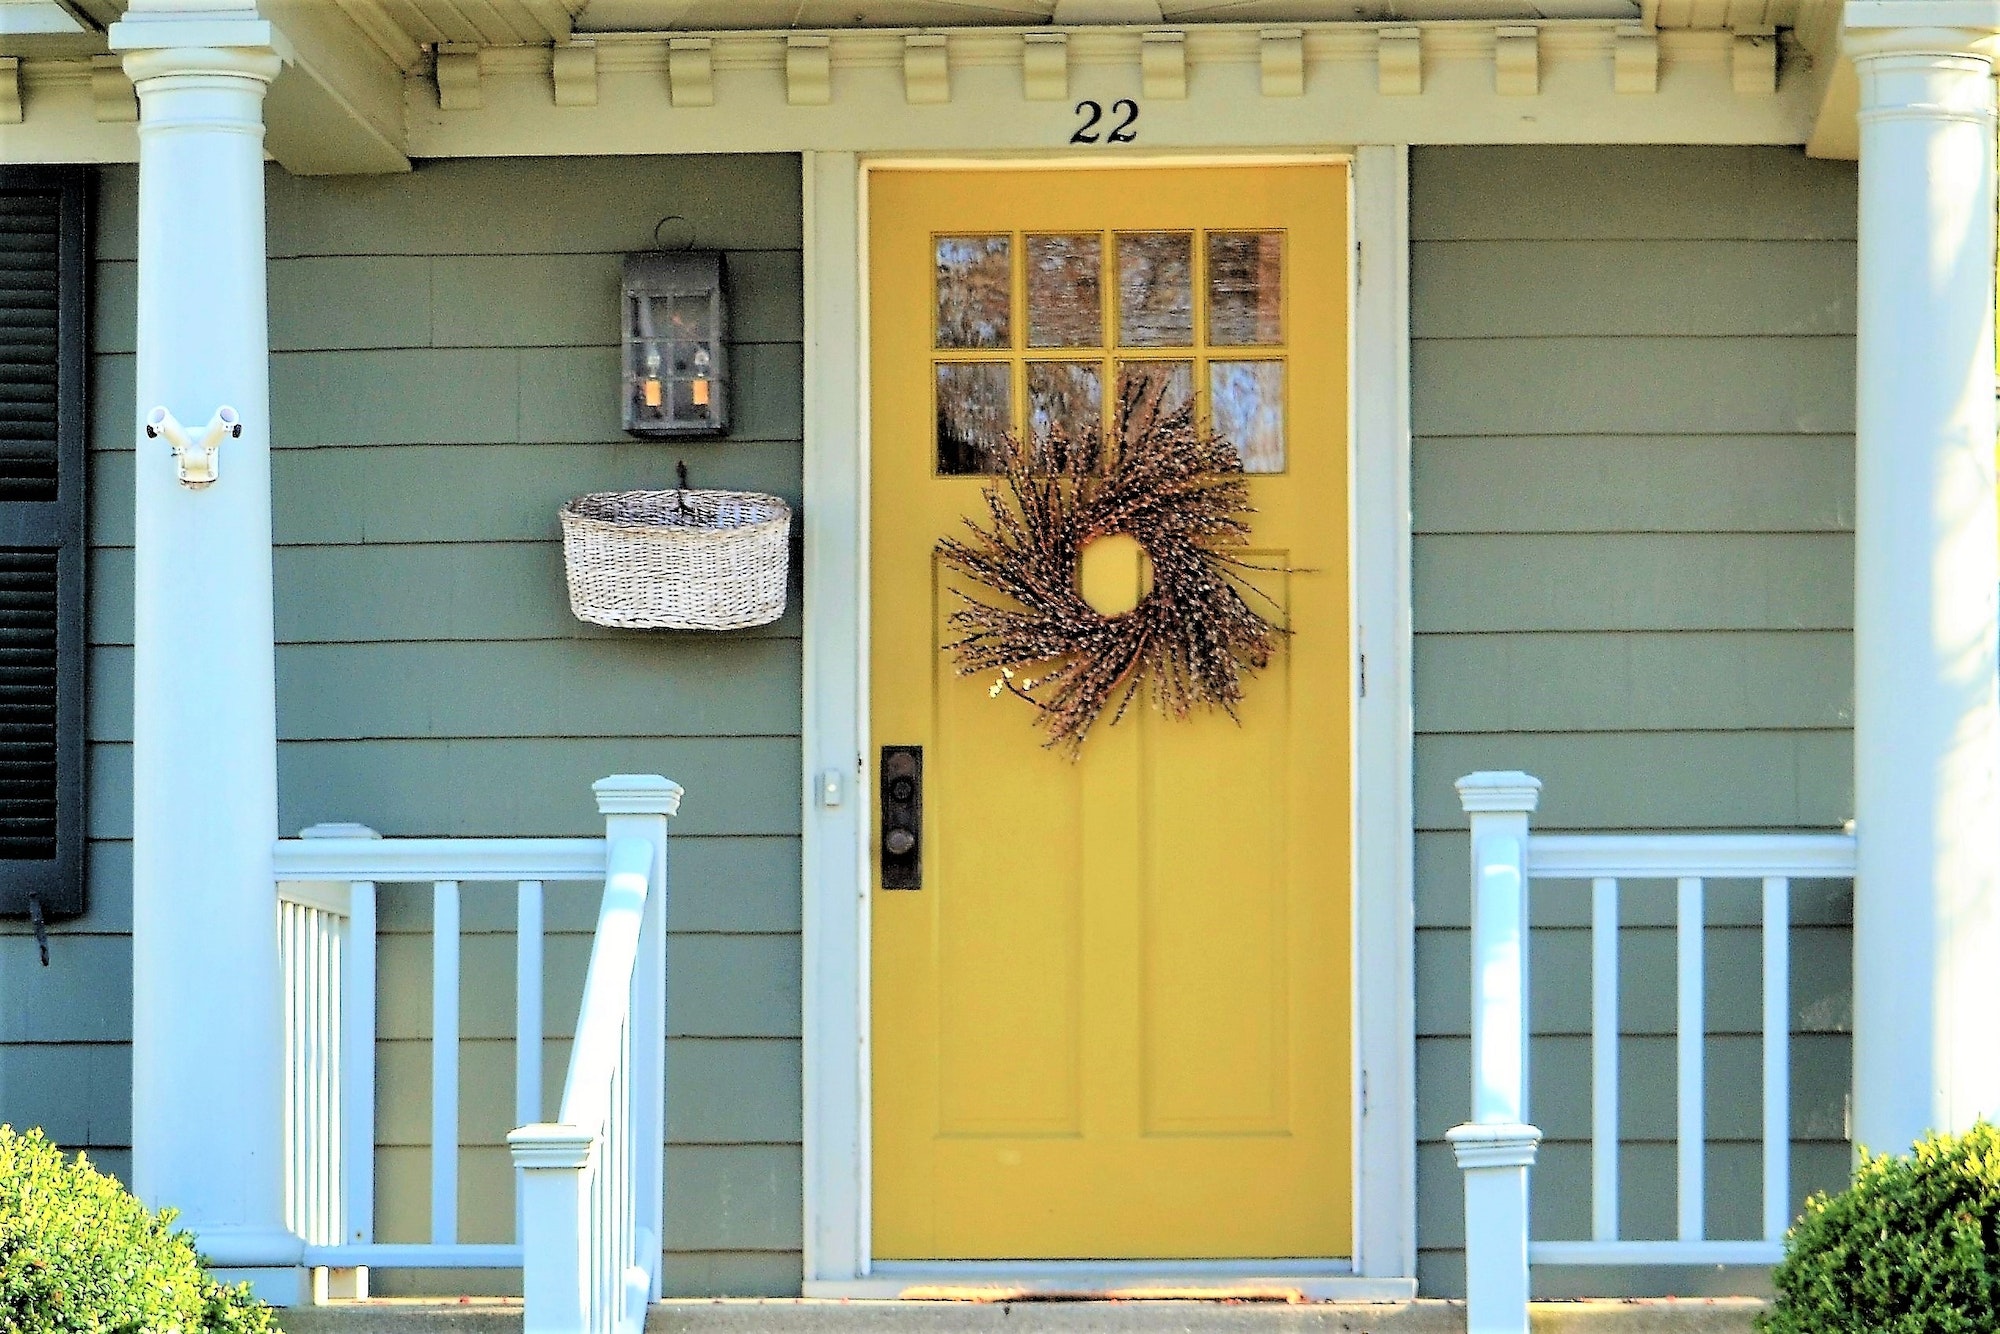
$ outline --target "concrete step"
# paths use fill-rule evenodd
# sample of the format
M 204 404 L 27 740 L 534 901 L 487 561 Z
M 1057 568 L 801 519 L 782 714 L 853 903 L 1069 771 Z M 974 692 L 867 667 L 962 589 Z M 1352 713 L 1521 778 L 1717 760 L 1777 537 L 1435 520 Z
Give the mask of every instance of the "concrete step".
M 1383 1304 L 1114 1300 L 1048 1301 L 881 1301 L 728 1299 L 668 1301 L 654 1305 L 647 1320 L 647 1334 L 1466 1334 L 1463 1303 L 1433 1300 Z M 382 1299 L 286 1310 L 277 1319 L 285 1334 L 520 1334 L 521 1306 L 515 1299 Z M 1744 1298 L 1557 1302 L 1535 1303 L 1531 1313 L 1534 1334 L 1750 1334 L 1764 1302 Z

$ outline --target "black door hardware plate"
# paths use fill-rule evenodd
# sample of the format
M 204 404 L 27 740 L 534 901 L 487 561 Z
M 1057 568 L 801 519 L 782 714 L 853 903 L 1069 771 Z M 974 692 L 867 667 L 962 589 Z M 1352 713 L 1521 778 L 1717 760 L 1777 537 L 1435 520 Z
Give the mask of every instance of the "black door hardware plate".
M 882 885 L 885 890 L 914 890 L 922 888 L 922 748 L 918 746 L 882 746 L 880 776 L 881 835 L 880 846 Z

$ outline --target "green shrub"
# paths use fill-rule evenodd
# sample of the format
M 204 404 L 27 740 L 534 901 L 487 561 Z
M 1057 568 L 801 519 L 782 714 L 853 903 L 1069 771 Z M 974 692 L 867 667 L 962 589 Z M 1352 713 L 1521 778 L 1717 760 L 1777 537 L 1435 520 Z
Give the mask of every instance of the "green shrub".
M 72 1163 L 37 1130 L 19 1134 L 0 1124 L 0 1334 L 275 1334 L 267 1308 L 250 1297 L 247 1286 L 224 1288 L 203 1272 L 190 1235 L 172 1230 L 173 1211 L 150 1212 L 115 1180 L 96 1171 L 80 1153 Z
M 1785 1258 L 1773 1273 L 1776 1306 L 1758 1322 L 1765 1334 L 1988 1334 L 2000 1326 L 2000 1130 L 1983 1121 L 1961 1136 L 1930 1135 L 1908 1155 L 1863 1156 L 1854 1185 L 1837 1195 L 1815 1194 L 1787 1236 Z

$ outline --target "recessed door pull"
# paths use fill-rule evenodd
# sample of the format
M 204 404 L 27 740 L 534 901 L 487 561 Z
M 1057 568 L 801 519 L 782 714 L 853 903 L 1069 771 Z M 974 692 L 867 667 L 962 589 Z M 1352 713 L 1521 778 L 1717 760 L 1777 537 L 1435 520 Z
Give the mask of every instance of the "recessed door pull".
M 913 890 L 922 888 L 922 748 L 918 746 L 883 746 L 881 752 L 881 823 L 880 846 L 882 886 L 885 890 Z

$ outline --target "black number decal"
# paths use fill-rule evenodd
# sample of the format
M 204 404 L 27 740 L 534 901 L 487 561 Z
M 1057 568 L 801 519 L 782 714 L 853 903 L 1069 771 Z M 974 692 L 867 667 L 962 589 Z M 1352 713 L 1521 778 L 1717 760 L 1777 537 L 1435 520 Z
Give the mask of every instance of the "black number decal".
M 1136 101 L 1128 98 L 1117 101 L 1112 108 L 1114 113 L 1122 110 L 1125 114 L 1125 119 L 1109 132 L 1106 138 L 1108 143 L 1128 143 L 1137 140 L 1137 131 L 1133 129 L 1139 117 L 1140 109 Z
M 1069 142 L 1075 144 L 1094 144 L 1099 142 L 1098 135 L 1092 132 L 1103 117 L 1103 109 L 1100 103 L 1093 100 L 1085 100 L 1078 103 L 1075 108 L 1076 114 L 1083 115 L 1088 111 L 1088 118 L 1071 136 Z

